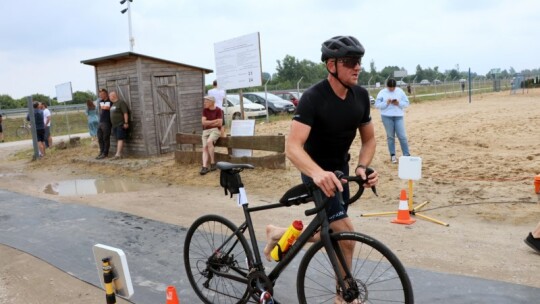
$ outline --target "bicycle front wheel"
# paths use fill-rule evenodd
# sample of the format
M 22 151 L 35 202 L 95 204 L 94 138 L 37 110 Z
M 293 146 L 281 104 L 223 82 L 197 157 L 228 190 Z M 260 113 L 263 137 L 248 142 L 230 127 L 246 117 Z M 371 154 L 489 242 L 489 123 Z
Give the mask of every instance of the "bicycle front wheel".
M 364 234 L 346 232 L 348 233 L 335 233 L 330 236 L 335 248 L 344 242 L 352 242 L 354 246 L 350 271 L 353 277 L 347 281 L 350 291 L 359 291 L 355 301 L 348 303 L 405 303 L 410 304 L 414 303 L 413 290 L 407 272 L 395 255 L 382 243 Z M 321 240 L 309 248 L 301 262 L 297 282 L 297 290 L 300 303 L 333 303 L 338 295 L 343 296 L 342 291 L 338 290 L 335 272 Z
M 247 241 L 243 235 L 233 223 L 223 217 L 215 215 L 206 215 L 196 220 L 187 232 L 184 247 L 184 263 L 189 281 L 195 292 L 204 303 L 245 303 L 249 298 L 249 291 L 246 277 L 249 271 L 249 265 L 253 260 Z

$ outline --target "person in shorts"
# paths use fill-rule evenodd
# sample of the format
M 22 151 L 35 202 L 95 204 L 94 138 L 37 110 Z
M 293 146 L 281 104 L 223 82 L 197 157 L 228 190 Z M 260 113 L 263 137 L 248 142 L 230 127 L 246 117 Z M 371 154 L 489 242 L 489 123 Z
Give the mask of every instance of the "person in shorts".
M 129 108 L 127 104 L 124 100 L 120 100 L 117 95 L 116 91 L 110 91 L 109 98 L 112 103 L 110 110 L 110 116 L 112 129 L 117 141 L 116 153 L 113 159 L 121 159 L 123 156 L 123 150 L 129 127 Z
M 43 117 L 43 113 L 40 108 L 39 106 L 39 102 L 34 102 L 33 105 L 33 111 L 35 122 L 34 120 L 36 131 L 38 148 L 39 154 L 39 158 L 44 157 L 45 155 L 45 125 Z M 26 116 L 27 121 L 32 121 L 28 113 L 27 118 Z
M 370 100 L 367 90 L 357 85 L 361 67 L 361 59 L 364 54 L 364 48 L 356 38 L 351 36 L 336 36 L 324 42 L 321 48 L 321 58 L 328 72 L 327 78 L 312 86 L 302 94 L 292 121 L 286 143 L 286 156 L 301 173 L 301 178 L 304 183 L 314 183 L 329 199 L 326 206 L 326 211 L 330 227 L 333 232 L 347 232 L 354 231 L 353 223 L 347 214 L 347 206 L 341 204 L 336 193 L 341 191 L 344 202 L 350 198 L 348 184 L 343 184 L 334 173 L 337 169 L 345 174 L 349 175 L 350 148 L 357 134 L 360 134 L 360 152 L 353 164 L 352 174 L 369 180 L 362 186 L 367 187 L 376 186 L 379 174 L 375 171 L 366 177 L 366 169 L 374 157 L 376 146 L 375 132 L 370 113 Z M 268 225 L 266 229 L 267 243 L 264 252 L 268 260 L 271 251 L 287 228 Z M 354 243 L 345 243 L 342 249 L 348 264 L 352 261 Z M 344 303 L 342 295 L 336 291 L 335 303 Z M 312 237 L 311 241 L 317 241 L 321 237 L 317 234 Z
M 202 116 L 202 124 L 203 128 L 202 139 L 202 144 L 203 148 L 202 153 L 202 167 L 200 171 L 200 175 L 204 175 L 211 171 L 215 171 L 216 169 L 214 154 L 215 145 L 214 145 L 221 135 L 221 130 L 223 122 L 223 111 L 215 105 L 215 98 L 212 96 L 204 96 L 204 106 Z
M 216 79 L 213 82 L 213 88 L 208 91 L 208 95 L 214 97 L 216 107 L 224 111 L 223 104 L 225 102 L 226 94 L 225 90 L 218 88 L 218 84 Z M 221 136 L 225 138 L 225 127 L 226 123 L 225 118 L 223 115 L 221 131 Z

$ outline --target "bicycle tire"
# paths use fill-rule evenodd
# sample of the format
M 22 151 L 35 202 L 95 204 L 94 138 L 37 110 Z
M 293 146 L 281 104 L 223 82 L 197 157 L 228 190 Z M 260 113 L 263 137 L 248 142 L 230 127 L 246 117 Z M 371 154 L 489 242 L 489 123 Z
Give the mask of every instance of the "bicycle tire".
M 399 303 L 414 304 L 414 299 L 412 286 L 406 270 L 396 256 L 382 243 L 366 235 L 355 232 L 342 232 L 331 234 L 332 242 L 349 241 L 355 242 L 353 259 L 351 267 L 351 272 L 360 292 L 358 299 L 362 303 Z M 309 248 L 303 258 L 300 265 L 297 280 L 297 291 L 299 303 L 334 303 L 337 291 L 335 274 L 321 240 Z
M 250 248 L 244 235 L 239 232 L 226 244 L 224 243 L 228 237 L 233 235 L 237 228 L 232 222 L 223 217 L 216 215 L 205 215 L 196 220 L 188 230 L 184 245 L 184 263 L 189 281 L 197 296 L 205 303 L 246 303 L 250 297 L 248 285 L 231 279 L 220 276 L 211 270 L 214 270 L 231 274 L 236 274 L 240 277 L 246 278 L 250 266 L 253 260 Z M 225 245 L 218 256 L 214 254 L 221 245 Z
M 20 127 L 16 129 L 16 136 L 19 138 L 25 138 L 29 136 L 30 132 L 28 128 L 22 127 Z

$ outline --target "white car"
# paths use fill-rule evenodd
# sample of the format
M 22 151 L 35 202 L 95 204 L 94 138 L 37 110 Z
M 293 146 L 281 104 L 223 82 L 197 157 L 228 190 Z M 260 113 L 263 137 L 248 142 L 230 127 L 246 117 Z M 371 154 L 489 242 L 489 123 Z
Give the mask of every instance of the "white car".
M 223 105 L 223 109 L 226 121 L 241 119 L 242 117 L 240 109 L 240 102 L 239 95 L 230 94 L 227 95 Z M 255 103 L 248 99 L 244 97 L 243 99 L 244 113 L 245 119 L 254 119 L 262 117 L 266 117 L 266 111 L 264 106 Z

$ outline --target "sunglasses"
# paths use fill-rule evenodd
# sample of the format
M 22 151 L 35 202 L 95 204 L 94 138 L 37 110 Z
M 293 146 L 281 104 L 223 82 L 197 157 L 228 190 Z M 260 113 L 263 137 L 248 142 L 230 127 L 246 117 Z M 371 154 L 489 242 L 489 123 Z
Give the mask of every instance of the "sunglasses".
M 359 57 L 343 57 L 345 58 L 341 58 L 337 59 L 337 61 L 342 63 L 345 67 L 350 68 L 355 68 L 357 64 L 361 65 L 361 58 Z

